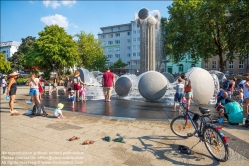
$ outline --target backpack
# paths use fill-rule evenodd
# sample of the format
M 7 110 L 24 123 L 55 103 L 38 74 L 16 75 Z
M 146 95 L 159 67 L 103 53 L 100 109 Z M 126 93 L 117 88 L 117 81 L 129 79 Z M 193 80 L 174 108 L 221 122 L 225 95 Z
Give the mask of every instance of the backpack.
M 39 116 L 47 116 L 48 115 L 45 110 L 43 105 L 39 104 L 35 104 L 32 111 L 32 115 Z
M 223 83 L 223 87 L 222 85 L 223 89 L 227 90 L 228 89 L 230 84 L 230 80 L 225 80 Z

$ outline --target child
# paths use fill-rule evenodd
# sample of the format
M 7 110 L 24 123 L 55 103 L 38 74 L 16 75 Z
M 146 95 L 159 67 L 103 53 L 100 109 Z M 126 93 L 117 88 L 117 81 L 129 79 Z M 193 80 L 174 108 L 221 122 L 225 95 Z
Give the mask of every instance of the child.
M 240 100 L 238 102 L 243 109 L 243 100 L 244 94 L 243 93 L 243 89 L 241 89 L 240 88 L 239 93 L 236 97 Z
M 184 88 L 185 96 L 187 103 L 187 108 L 189 111 L 190 107 L 190 102 L 192 98 L 193 100 L 193 95 L 192 91 L 191 82 L 190 80 L 186 78 L 185 80 L 185 84 Z
M 70 93 L 70 99 L 72 103 L 71 109 L 72 108 L 74 108 L 74 100 L 75 102 L 74 94 L 74 90 L 71 90 Z
M 63 109 L 64 105 L 65 104 L 60 103 L 56 106 L 58 107 L 54 110 L 54 117 L 57 118 L 65 118 L 62 113 L 61 109 Z
M 86 89 L 85 88 L 85 84 L 81 84 L 80 94 L 81 96 L 81 101 L 85 100 L 83 101 L 86 102 L 85 95 Z
M 70 99 L 70 95 L 72 88 L 72 81 L 68 80 L 67 85 L 66 89 L 67 87 L 67 91 L 68 99 Z
M 179 102 L 180 103 L 182 98 L 183 96 L 184 89 L 184 85 L 182 83 L 182 78 L 179 78 L 178 80 L 178 84 L 176 86 L 176 92 L 174 98 L 174 110 L 172 111 L 176 111 L 176 102 Z M 180 104 L 179 105 L 179 112 L 180 110 Z

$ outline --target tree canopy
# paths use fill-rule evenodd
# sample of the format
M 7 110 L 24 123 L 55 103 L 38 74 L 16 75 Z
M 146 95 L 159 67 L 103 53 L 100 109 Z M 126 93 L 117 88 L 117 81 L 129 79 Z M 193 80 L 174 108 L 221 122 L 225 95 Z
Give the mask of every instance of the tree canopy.
M 81 32 L 75 35 L 77 44 L 78 46 L 78 51 L 79 57 L 78 66 L 82 66 L 87 69 L 91 71 L 92 70 L 104 70 L 107 59 L 107 58 L 108 57 L 104 56 L 104 52 L 102 48 L 101 47 L 101 41 L 97 40 L 99 39 L 94 39 L 94 35 L 90 33 L 88 34 L 82 31 Z
M 127 66 L 127 64 L 123 62 L 122 61 L 120 57 L 119 59 L 110 66 L 109 67 L 114 70 L 117 69 L 122 68 L 126 66 Z
M 0 54 L 0 63 L 1 61 L 0 66 L 0 73 L 6 73 L 10 71 L 11 70 L 10 63 L 11 62 L 6 61 L 5 56 L 5 54 L 1 53 Z
M 33 49 L 29 51 L 25 57 L 25 61 L 27 65 L 28 64 L 32 66 L 37 66 L 42 69 L 50 70 L 51 72 L 54 68 L 58 71 L 62 69 L 64 68 L 62 67 L 73 67 L 76 62 L 77 62 L 79 58 L 77 50 L 77 45 L 72 36 L 67 34 L 64 28 L 60 27 L 57 25 L 52 25 L 50 26 L 46 26 L 43 31 L 39 32 L 39 37 L 35 43 Z
M 196 62 L 199 58 L 203 58 L 206 62 L 210 58 L 218 55 L 220 60 L 220 70 L 224 72 L 226 60 L 231 61 L 236 58 L 242 60 L 248 58 L 249 50 L 249 27 L 248 29 L 249 21 L 249 5 L 246 1 L 240 0 L 229 0 L 225 1 L 209 0 L 201 0 L 197 1 L 193 0 L 178 0 L 173 2 L 171 6 L 168 7 L 170 16 L 165 22 L 166 26 L 163 28 L 166 32 L 165 39 L 168 42 L 165 46 L 168 55 L 173 56 L 174 62 L 178 62 L 183 59 L 184 59 L 187 54 L 190 54 L 192 59 Z

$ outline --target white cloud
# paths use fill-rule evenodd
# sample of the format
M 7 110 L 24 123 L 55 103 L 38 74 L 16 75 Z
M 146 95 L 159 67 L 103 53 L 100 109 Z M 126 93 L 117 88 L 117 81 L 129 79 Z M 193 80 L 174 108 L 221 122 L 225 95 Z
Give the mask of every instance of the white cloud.
M 55 25 L 55 24 L 61 27 L 67 28 L 68 26 L 68 22 L 67 17 L 61 16 L 63 15 L 56 14 L 55 15 L 42 17 L 41 20 L 43 22 L 47 25 Z
M 71 22 L 71 26 L 75 27 L 73 28 L 78 28 L 78 26 L 76 24 L 72 23 Z
M 42 2 L 44 3 L 43 4 L 47 7 L 51 7 L 55 9 L 61 5 L 57 2 L 59 1 L 54 1 L 46 0 Z
M 75 1 L 77 0 L 68 0 L 66 1 L 62 0 L 61 3 L 65 6 L 70 6 L 70 7 L 77 2 Z

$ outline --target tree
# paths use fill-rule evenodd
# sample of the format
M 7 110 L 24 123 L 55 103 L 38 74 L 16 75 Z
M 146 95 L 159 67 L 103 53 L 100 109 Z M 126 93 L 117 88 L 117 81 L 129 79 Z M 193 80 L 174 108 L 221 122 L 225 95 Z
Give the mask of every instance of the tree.
M 35 43 L 34 44 L 33 49 L 30 50 L 25 57 L 25 62 L 31 66 L 36 66 L 42 69 L 50 70 L 51 71 L 55 68 L 58 72 L 64 68 L 62 67 L 72 67 L 75 65 L 79 58 L 77 50 L 77 45 L 72 36 L 67 34 L 64 28 L 60 27 L 57 25 L 53 25 L 49 26 L 45 26 L 44 31 L 39 32 L 39 37 Z
M 167 42 L 166 46 L 168 54 L 172 56 L 175 62 L 179 62 L 180 60 L 184 59 L 187 54 L 190 54 L 194 62 L 197 62 L 199 58 L 203 58 L 205 62 L 210 58 L 218 55 L 220 60 L 220 68 L 223 73 L 225 69 L 225 60 L 231 61 L 236 58 L 244 59 L 248 58 L 249 46 L 248 37 L 249 39 L 248 26 L 244 25 L 248 24 L 248 16 L 242 19 L 238 19 L 242 16 L 248 15 L 248 3 L 241 1 L 238 6 L 237 0 L 220 1 L 212 0 L 206 0 L 192 1 L 180 0 L 178 1 L 174 1 L 171 6 L 168 7 L 170 16 L 165 29 L 166 31 L 166 37 Z M 241 7 L 240 13 L 236 13 L 234 9 Z M 240 46 L 235 45 L 235 41 L 240 39 Z M 230 18 L 228 15 L 234 16 Z M 242 22 L 244 26 L 241 26 Z M 234 56 L 239 55 L 241 56 Z
M 127 64 L 123 62 L 122 61 L 120 57 L 119 59 L 110 66 L 111 69 L 116 70 L 124 67 L 128 65 Z
M 82 31 L 80 33 L 75 35 L 75 37 L 78 39 L 76 40 L 78 47 L 78 53 L 80 58 L 78 64 L 79 66 L 83 66 L 85 68 L 89 70 L 104 70 L 107 59 L 107 58 L 108 57 L 104 56 L 104 52 L 101 46 L 102 42 L 97 39 L 94 39 L 94 35 L 90 33 L 88 34 Z
M 23 62 L 24 57 L 28 52 L 29 51 L 33 48 L 33 45 L 36 40 L 35 37 L 29 36 L 25 38 L 22 38 L 22 42 L 17 51 L 17 52 L 14 53 L 13 56 L 8 59 L 9 62 L 10 60 L 11 68 L 19 70 L 29 66 L 25 65 L 24 60 Z
M 10 63 L 11 62 L 6 61 L 5 56 L 5 54 L 1 53 L 0 54 L 0 63 L 1 61 L 0 66 L 0 72 L 3 73 L 9 72 L 11 70 Z

